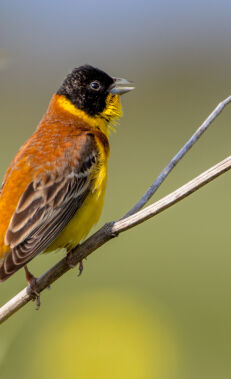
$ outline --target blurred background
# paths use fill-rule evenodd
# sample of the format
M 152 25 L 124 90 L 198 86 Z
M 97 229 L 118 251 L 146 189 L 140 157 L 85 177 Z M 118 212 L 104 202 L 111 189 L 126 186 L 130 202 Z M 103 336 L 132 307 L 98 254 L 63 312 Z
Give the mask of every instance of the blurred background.
M 151 379 L 184 378 L 231 378 L 231 303 L 231 253 L 230 248 L 231 178 L 229 172 L 170 209 L 107 244 L 88 258 L 81 277 L 77 278 L 77 270 L 72 270 L 42 294 L 40 311 L 36 312 L 34 303 L 29 304 L 0 327 L 0 366 L 1 378 L 101 378 Z M 229 0 L 159 1 L 118 0 L 114 2 L 102 1 L 42 1 L 37 2 L 0 0 L 0 170 L 1 178 L 18 149 L 32 133 L 47 107 L 51 95 L 59 86 L 66 74 L 74 67 L 87 63 L 97 66 L 112 75 L 124 77 L 136 81 L 136 91 L 122 98 L 124 115 L 116 134 L 111 134 L 111 152 L 108 187 L 104 210 L 98 226 L 122 216 L 138 199 L 171 158 L 220 101 L 231 94 L 231 4 Z M 230 154 L 231 128 L 231 107 L 226 109 L 165 182 L 152 201 L 157 200 Z M 0 303 L 4 303 L 25 286 L 24 272 L 20 271 L 0 286 Z M 61 258 L 62 253 L 39 256 L 28 266 L 37 277 Z

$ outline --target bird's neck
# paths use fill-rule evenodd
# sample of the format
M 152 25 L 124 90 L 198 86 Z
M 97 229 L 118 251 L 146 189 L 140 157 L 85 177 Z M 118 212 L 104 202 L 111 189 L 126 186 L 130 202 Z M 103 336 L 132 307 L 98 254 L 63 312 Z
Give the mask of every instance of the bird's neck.
M 119 96 L 114 96 L 107 99 L 107 104 L 105 110 L 98 115 L 94 116 L 90 116 L 84 111 L 79 109 L 74 105 L 65 96 L 56 94 L 52 96 L 45 118 L 49 117 L 49 122 L 54 122 L 57 120 L 61 120 L 65 122 L 75 122 L 79 124 L 79 122 L 89 126 L 90 129 L 99 129 L 103 132 L 107 137 L 110 129 L 116 121 L 122 114 Z

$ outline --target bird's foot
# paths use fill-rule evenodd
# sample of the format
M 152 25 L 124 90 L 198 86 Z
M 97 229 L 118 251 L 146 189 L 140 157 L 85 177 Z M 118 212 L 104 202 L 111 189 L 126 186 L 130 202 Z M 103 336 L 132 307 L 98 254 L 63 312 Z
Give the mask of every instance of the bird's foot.
M 81 275 L 84 267 L 83 265 L 83 261 L 81 260 L 79 263 L 79 270 L 78 277 Z
M 38 290 L 37 289 L 36 281 L 37 281 L 36 277 L 28 270 L 27 266 L 24 266 L 26 278 L 27 281 L 30 286 L 31 290 L 31 292 L 33 299 L 31 300 L 35 301 L 36 299 L 36 310 L 39 310 L 41 304 L 40 301 L 40 294 Z
M 66 256 L 66 262 L 68 266 L 68 267 L 73 268 L 76 266 L 76 265 L 72 263 L 72 256 L 73 254 L 71 250 Z M 82 259 L 79 263 L 79 271 L 78 275 L 79 277 L 82 273 L 83 269 L 83 264 Z
M 72 250 L 68 252 L 66 256 L 66 262 L 69 268 L 74 268 L 76 265 L 72 263 L 72 257 L 73 255 Z

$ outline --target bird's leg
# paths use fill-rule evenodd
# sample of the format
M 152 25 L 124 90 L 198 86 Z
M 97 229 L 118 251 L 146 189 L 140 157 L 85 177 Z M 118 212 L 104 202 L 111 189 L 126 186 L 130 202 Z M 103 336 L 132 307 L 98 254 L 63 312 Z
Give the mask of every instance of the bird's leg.
M 66 260 L 68 267 L 73 268 L 76 266 L 77 265 L 75 265 L 71 262 L 73 253 L 71 249 L 67 254 L 66 256 Z M 79 271 L 78 275 L 79 277 L 82 273 L 83 269 L 83 264 L 82 259 L 79 263 Z
M 71 262 L 73 254 L 71 249 L 67 254 L 66 257 L 66 262 L 69 268 L 73 268 L 76 266 Z
M 36 309 L 38 310 L 40 307 L 40 294 L 37 290 L 36 285 L 36 279 L 30 271 L 28 269 L 26 264 L 24 267 L 25 271 L 26 279 L 31 288 L 31 292 L 34 297 L 34 301 L 36 298 Z

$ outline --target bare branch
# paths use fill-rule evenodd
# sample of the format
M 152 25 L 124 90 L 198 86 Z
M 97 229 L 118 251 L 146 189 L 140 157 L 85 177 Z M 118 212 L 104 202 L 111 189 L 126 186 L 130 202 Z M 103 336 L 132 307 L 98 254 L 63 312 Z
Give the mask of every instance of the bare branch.
M 139 211 L 144 206 L 157 190 L 172 170 L 176 165 L 191 148 L 208 128 L 215 119 L 221 113 L 225 106 L 231 102 L 231 95 L 224 100 L 217 105 L 217 106 L 208 117 L 201 125 L 196 131 L 193 135 L 179 151 L 172 159 L 162 171 L 160 174 L 138 202 L 127 212 L 124 218 L 133 214 Z
M 161 212 L 197 190 L 204 185 L 231 168 L 231 156 L 203 173 L 191 181 L 162 199 L 140 211 L 140 210 L 157 190 L 161 184 L 176 165 L 195 143 L 219 114 L 221 113 L 225 106 L 231 102 L 231 95 L 217 106 L 209 116 L 188 141 L 173 158 L 138 202 L 122 219 L 107 224 L 97 232 L 80 245 L 73 249 L 72 260 L 73 265 L 76 265 L 94 251 L 118 234 L 139 224 Z M 28 286 L 15 296 L 10 301 L 0 308 L 0 323 L 2 323 L 31 300 L 33 299 L 33 295 L 30 286 Z M 55 265 L 37 280 L 36 290 L 41 292 L 55 281 L 70 269 L 64 257 Z
M 175 191 L 158 201 L 133 215 L 111 223 L 107 224 L 84 242 L 73 250 L 72 261 L 70 262 L 76 265 L 98 248 L 117 235 L 135 226 L 160 213 L 196 191 L 203 186 L 225 172 L 231 169 L 231 155 L 229 157 L 209 169 Z M 0 323 L 2 323 L 32 299 L 30 285 L 20 292 L 6 304 L 0 308 Z M 65 258 L 64 258 L 38 279 L 36 288 L 41 292 L 65 273 L 70 270 Z

